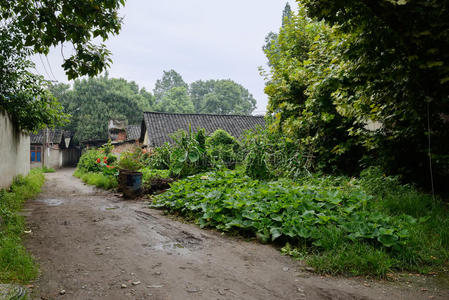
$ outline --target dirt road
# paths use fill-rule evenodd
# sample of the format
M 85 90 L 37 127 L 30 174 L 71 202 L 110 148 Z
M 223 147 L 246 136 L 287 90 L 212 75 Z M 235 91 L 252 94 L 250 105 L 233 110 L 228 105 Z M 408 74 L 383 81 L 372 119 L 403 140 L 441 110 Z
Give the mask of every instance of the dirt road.
M 25 243 L 40 264 L 41 274 L 33 288 L 32 299 L 243 299 L 449 299 L 449 290 L 431 288 L 427 282 L 429 278 L 422 277 L 411 285 L 406 282 L 382 282 L 359 279 L 343 279 L 319 276 L 306 271 L 300 263 L 281 255 L 278 250 L 270 246 L 222 235 L 216 232 L 201 229 L 194 225 L 181 223 L 163 215 L 162 211 L 148 209 L 143 201 L 125 201 L 116 195 L 87 186 L 72 176 L 74 169 L 66 169 L 46 175 L 47 181 L 40 196 L 26 205 L 27 223 L 32 231 Z

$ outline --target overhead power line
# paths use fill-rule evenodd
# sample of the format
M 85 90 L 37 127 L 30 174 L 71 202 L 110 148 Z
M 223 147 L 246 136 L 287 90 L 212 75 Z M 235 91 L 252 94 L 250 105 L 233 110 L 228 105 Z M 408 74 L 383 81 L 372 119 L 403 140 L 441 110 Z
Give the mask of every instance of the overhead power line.
M 48 57 L 46 54 L 45 58 L 46 56 L 46 60 L 49 67 L 49 69 L 54 81 L 57 81 L 56 77 L 55 77 L 48 59 Z
M 48 72 L 43 61 L 41 54 L 39 54 L 39 57 L 45 72 L 49 79 L 51 79 L 51 77 Z

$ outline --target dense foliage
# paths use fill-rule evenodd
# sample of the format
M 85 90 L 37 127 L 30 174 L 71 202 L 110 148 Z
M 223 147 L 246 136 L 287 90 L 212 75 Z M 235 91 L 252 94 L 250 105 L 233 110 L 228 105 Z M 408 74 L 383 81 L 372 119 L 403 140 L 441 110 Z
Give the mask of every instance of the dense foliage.
M 43 77 L 32 73 L 33 64 L 28 58 L 33 54 L 48 54 L 51 47 L 61 45 L 63 53 L 63 43 L 69 43 L 73 45 L 74 52 L 64 59 L 63 66 L 70 80 L 82 75 L 95 75 L 106 69 L 110 62 L 110 54 L 103 44 L 96 45 L 91 41 L 98 36 L 105 40 L 112 34 L 117 34 L 121 26 L 121 20 L 118 16 L 118 10 L 125 0 L 99 1 L 33 1 L 29 0 L 19 1 L 13 1 L 1 0 L 0 5 L 0 17 L 2 21 L 0 25 L 0 107 L 8 112 L 21 130 L 35 131 L 47 125 L 52 126 L 60 126 L 67 116 L 63 114 L 60 106 L 47 90 L 48 84 Z
M 332 171 L 338 169 L 350 172 L 357 171 L 361 152 L 358 142 L 350 135 L 350 131 L 362 130 L 365 123 L 357 123 L 355 118 L 346 117 L 340 114 L 339 109 L 331 95 L 341 84 L 336 72 L 338 64 L 338 53 L 343 41 L 343 37 L 336 35 L 333 29 L 322 22 L 314 22 L 308 18 L 304 9 L 300 8 L 299 12 L 286 21 L 281 29 L 276 41 L 271 47 L 265 49 L 271 68 L 271 73 L 265 90 L 269 97 L 269 111 L 274 114 L 275 120 L 271 125 L 271 130 L 278 130 L 291 139 L 297 140 L 303 154 L 313 158 L 312 166 L 317 170 Z
M 117 157 L 111 153 L 113 146 L 109 143 L 98 149 L 87 150 L 80 158 L 74 176 L 79 178 L 88 184 L 97 186 L 98 188 L 109 189 L 117 187 L 118 183 L 117 178 L 118 174 L 117 163 Z
M 248 131 L 245 136 L 238 140 L 225 131 L 220 129 L 206 137 L 204 130 L 192 131 L 187 132 L 181 131 L 172 136 L 174 143 L 162 145 L 151 150 L 145 165 L 153 169 L 170 170 L 172 176 L 183 177 L 208 170 L 233 169 L 237 167 L 243 168 L 249 177 L 263 179 L 281 177 L 296 179 L 310 173 L 310 164 L 308 157 L 304 156 L 298 146 L 293 140 L 289 140 L 277 132 L 272 132 L 266 129 L 260 128 L 252 131 Z
M 27 58 L 32 54 L 30 49 L 15 46 L 24 36 L 12 27 L 0 25 L 0 109 L 6 110 L 20 129 L 24 130 L 33 131 L 40 129 L 46 124 L 50 126 L 61 125 L 65 120 L 67 116 L 63 113 L 61 106 L 47 90 L 48 84 L 43 77 L 32 73 L 30 69 L 34 67 L 34 63 Z
M 425 270 L 422 266 L 427 264 L 431 268 L 440 268 L 449 256 L 446 224 L 447 212 L 441 213 L 441 207 L 432 211 L 432 199 L 416 192 L 411 187 L 401 186 L 395 178 L 381 177 L 374 171 L 369 172 L 359 180 L 342 177 L 304 177 L 299 181 L 284 179 L 269 181 L 253 180 L 238 171 L 219 171 L 196 175 L 173 183 L 169 191 L 156 197 L 153 207 L 162 207 L 195 220 L 202 227 L 213 227 L 225 231 L 236 231 L 246 235 L 255 236 L 263 242 L 276 241 L 290 244 L 283 250 L 287 253 L 304 256 L 321 271 L 343 273 L 384 275 L 393 269 Z M 389 197 L 401 197 L 393 200 L 404 200 L 400 206 L 386 210 L 394 198 L 383 198 L 379 195 L 386 191 Z M 433 228 L 429 220 L 432 214 L 439 215 L 438 220 L 445 222 Z M 347 249 L 357 253 L 357 257 L 345 260 L 341 259 Z M 420 210 L 423 205 L 430 206 L 430 210 Z M 333 258 L 339 261 L 339 265 L 331 264 Z M 358 265 L 353 264 L 356 259 L 361 263 Z M 376 184 L 383 183 L 383 189 Z M 373 254 L 378 257 L 373 262 Z M 395 189 L 403 193 L 394 193 Z M 382 189 L 375 192 L 373 188 Z M 411 236 L 419 232 L 419 236 Z M 422 203 L 414 202 L 419 199 Z
M 106 69 L 110 61 L 110 53 L 103 43 L 95 45 L 92 40 L 98 37 L 107 40 L 111 35 L 118 34 L 121 28 L 121 19 L 118 15 L 118 11 L 124 4 L 126 0 L 103 0 L 94 2 L 89 0 L 59 0 L 55 1 L 31 0 L 15 1 L 1 0 L 0 5 L 0 16 L 3 21 L 1 26 L 7 26 L 19 32 L 23 36 L 23 40 L 16 40 L 13 46 L 16 50 L 25 47 L 30 47 L 34 53 L 48 54 L 50 48 L 65 43 L 73 44 L 74 53 L 64 59 L 63 66 L 70 80 L 71 79 L 84 75 L 93 76 Z
M 145 164 L 149 167 L 154 169 L 169 170 L 172 177 L 177 178 L 181 178 L 209 170 L 216 170 L 225 168 L 234 169 L 236 165 L 242 162 L 244 158 L 244 152 L 241 148 L 240 142 L 224 130 L 218 130 L 207 137 L 204 129 L 199 129 L 197 132 L 190 130 L 187 132 L 182 130 L 172 135 L 173 143 L 157 147 L 151 151 Z
M 196 113 L 230 114 L 245 115 L 250 115 L 256 107 L 256 101 L 246 88 L 239 84 L 229 79 L 227 80 L 218 80 L 196 81 L 190 84 L 189 91 Z
M 448 181 L 448 156 L 449 148 L 447 127 L 449 70 L 447 64 L 447 33 L 448 23 L 439 16 L 447 10 L 447 1 L 319 1 L 301 1 L 298 13 L 285 21 L 278 35 L 273 36 L 265 48 L 270 67 L 266 90 L 269 97 L 269 111 L 275 114 L 276 120 L 272 127 L 299 141 L 304 154 L 314 157 L 315 168 L 327 171 L 342 171 L 353 173 L 365 165 L 378 164 L 391 173 L 403 174 L 404 179 L 416 181 L 424 186 L 429 187 L 429 145 L 436 179 L 441 183 Z M 379 126 L 367 126 L 375 121 Z
M 349 42 L 345 51 L 341 53 L 345 63 L 340 72 L 345 81 L 341 89 L 336 92 L 336 101 L 345 102 L 352 111 L 347 114 L 358 116 L 367 116 L 382 123 L 383 128 L 369 144 L 380 154 L 381 163 L 389 170 L 403 174 L 407 178 L 429 186 L 429 161 L 428 152 L 430 147 L 435 178 L 439 183 L 441 188 L 447 188 L 446 183 L 449 179 L 449 134 L 448 127 L 449 103 L 449 20 L 445 17 L 448 13 L 449 1 L 445 0 L 439 1 L 412 0 L 398 1 L 322 1 L 310 0 L 304 2 L 311 17 L 323 18 L 331 24 L 337 25 L 338 32 L 347 35 Z
M 29 282 L 34 279 L 38 274 L 38 269 L 33 259 L 22 244 L 22 235 L 26 230 L 24 217 L 19 214 L 25 200 L 35 197 L 40 191 L 45 179 L 40 169 L 32 169 L 27 177 L 19 176 L 15 179 L 9 191 L 4 190 L 0 190 L 0 282 Z
M 78 141 L 97 140 L 106 140 L 108 137 L 108 122 L 112 119 L 121 119 L 128 120 L 128 124 L 140 124 L 142 117 L 142 111 L 150 109 L 153 102 L 153 96 L 144 89 L 140 89 L 138 85 L 134 82 L 130 82 L 123 79 L 109 78 L 107 72 L 105 75 L 95 78 L 84 79 L 75 81 L 72 89 L 67 85 L 63 84 L 59 84 L 52 87 L 52 91 L 63 106 L 66 113 L 71 114 L 70 123 L 65 127 L 75 133 L 75 137 Z
M 232 136 L 224 130 L 218 129 L 211 136 L 206 138 L 205 147 L 210 160 L 210 164 L 215 168 L 219 168 L 224 167 L 230 169 L 234 169 L 236 164 L 240 158 L 239 156 L 240 146 L 239 142 Z
M 248 115 L 252 113 L 256 106 L 256 101 L 246 88 L 239 84 L 231 80 L 209 80 L 205 81 L 199 80 L 194 82 L 189 85 L 184 81 L 181 75 L 174 70 L 163 72 L 163 77 L 157 81 L 153 91 L 155 98 L 155 104 L 153 108 L 154 111 L 178 113 L 203 113 Z

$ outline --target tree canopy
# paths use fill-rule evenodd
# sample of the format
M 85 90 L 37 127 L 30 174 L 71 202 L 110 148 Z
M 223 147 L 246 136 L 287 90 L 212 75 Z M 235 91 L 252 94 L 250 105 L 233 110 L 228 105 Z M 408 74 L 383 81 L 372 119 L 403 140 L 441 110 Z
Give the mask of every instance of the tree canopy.
M 51 89 L 63 106 L 66 113 L 71 115 L 70 123 L 65 128 L 71 130 L 76 134 L 76 140 L 83 141 L 101 139 L 107 139 L 108 123 L 109 119 L 121 119 L 128 120 L 128 124 L 140 124 L 143 111 L 148 109 L 153 102 L 153 96 L 144 89 L 140 89 L 135 82 L 131 82 L 121 79 L 109 78 L 106 74 L 97 78 L 91 78 L 74 81 L 73 89 L 69 89 L 69 85 L 63 84 L 54 85 Z
M 404 178 L 427 185 L 429 181 L 429 145 L 435 175 L 442 182 L 448 179 L 449 161 L 449 133 L 447 129 L 449 110 L 448 20 L 442 16 L 446 14 L 449 1 L 386 1 L 329 1 L 307 0 L 300 3 L 299 11 L 290 22 L 284 24 L 275 40 L 265 49 L 270 65 L 270 74 L 266 89 L 269 99 L 269 110 L 276 114 L 276 120 L 272 126 L 301 139 L 301 145 L 309 149 L 308 153 L 327 169 L 345 169 L 349 166 L 381 165 L 390 172 L 402 174 Z M 371 132 L 366 125 L 371 122 L 378 122 L 382 126 Z
M 181 113 L 194 113 L 194 107 L 191 99 L 189 95 L 186 87 L 181 86 L 177 86 L 172 88 L 166 92 L 162 98 L 154 107 L 154 111 L 162 112 Z
M 62 111 L 62 107 L 47 90 L 48 82 L 41 76 L 34 74 L 30 71 L 35 65 L 28 58 L 31 53 L 29 49 L 15 47 L 15 44 L 24 37 L 16 28 L 5 26 L 0 26 L 0 109 L 6 110 L 20 129 L 24 130 L 33 131 L 40 128 L 45 124 L 52 126 L 62 123 L 67 117 Z
M 47 90 L 48 83 L 43 77 L 30 72 L 34 65 L 29 58 L 33 54 L 48 54 L 51 47 L 61 46 L 61 54 L 64 58 L 63 66 L 69 79 L 73 79 L 82 75 L 95 75 L 106 69 L 111 61 L 109 52 L 103 43 L 96 44 L 92 41 L 97 37 L 104 41 L 113 34 L 118 34 L 121 26 L 121 19 L 118 15 L 118 9 L 124 4 L 125 0 L 103 0 L 99 1 L 81 0 L 58 0 L 54 1 L 32 0 L 11 1 L 7 0 L 0 0 L 0 16 L 2 21 L 0 25 L 1 36 L 0 81 L 0 106 L 8 112 L 19 127 L 23 130 L 34 131 L 46 125 L 52 126 L 59 125 L 63 122 L 66 116 L 61 113 L 61 108 L 55 100 Z M 74 50 L 70 53 L 64 51 L 63 44 L 67 44 Z
M 191 113 L 235 114 L 239 114 L 244 115 L 252 113 L 256 106 L 256 101 L 246 88 L 239 84 L 229 79 L 225 80 L 208 80 L 204 81 L 200 80 L 194 82 L 189 85 L 185 82 L 180 74 L 174 70 L 163 71 L 163 77 L 157 81 L 153 90 L 155 100 L 155 104 L 152 110 L 166 112 Z
M 239 84 L 229 79 L 227 80 L 211 80 L 203 81 L 201 80 L 191 83 L 189 90 L 196 113 L 230 114 L 250 115 L 256 107 L 256 101 L 246 88 Z
M 104 41 L 114 34 L 118 34 L 121 28 L 122 19 L 118 16 L 118 9 L 125 4 L 125 0 L 100 0 L 96 1 L 84 0 L 58 0 L 54 1 L 34 0 L 24 0 L 18 1 L 0 0 L 0 15 L 3 21 L 3 26 L 15 29 L 23 35 L 23 40 L 16 40 L 14 46 L 18 49 L 25 47 L 30 47 L 34 53 L 48 54 L 50 48 L 65 43 L 73 46 L 73 53 L 69 54 L 63 52 L 64 58 L 63 66 L 69 79 L 75 78 L 84 75 L 94 76 L 106 69 L 110 62 L 110 53 L 102 42 L 97 46 L 92 40 L 98 37 Z
M 179 73 L 172 69 L 168 71 L 163 71 L 163 75 L 162 78 L 157 80 L 155 84 L 155 86 L 153 90 L 153 95 L 154 93 L 156 103 L 157 103 L 163 99 L 166 93 L 167 93 L 172 89 L 177 87 L 188 88 L 188 86 L 184 81 L 182 77 Z

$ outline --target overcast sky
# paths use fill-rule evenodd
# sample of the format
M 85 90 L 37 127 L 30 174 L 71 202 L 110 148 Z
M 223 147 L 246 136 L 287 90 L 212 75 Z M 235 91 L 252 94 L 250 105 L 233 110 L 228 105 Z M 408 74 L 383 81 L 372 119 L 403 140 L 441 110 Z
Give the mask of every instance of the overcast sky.
M 282 12 L 287 0 L 269 0 L 166 0 L 162 1 L 148 0 L 127 0 L 125 7 L 120 11 L 124 19 L 120 34 L 109 39 L 106 44 L 113 54 L 113 63 L 109 71 L 111 77 L 119 77 L 137 82 L 140 86 L 152 91 L 156 80 L 162 77 L 163 70 L 173 69 L 180 73 L 187 83 L 202 79 L 231 79 L 243 85 L 253 94 L 257 101 L 256 113 L 266 112 L 267 98 L 263 91 L 264 82 L 258 71 L 258 66 L 266 66 L 266 60 L 262 48 L 266 34 L 271 31 L 277 31 L 281 25 Z M 59 48 L 50 53 L 47 58 L 43 56 L 34 58 L 38 72 L 48 79 L 55 79 L 61 82 L 68 82 L 61 65 L 62 59 Z M 289 0 L 290 4 L 295 7 L 294 1 Z

